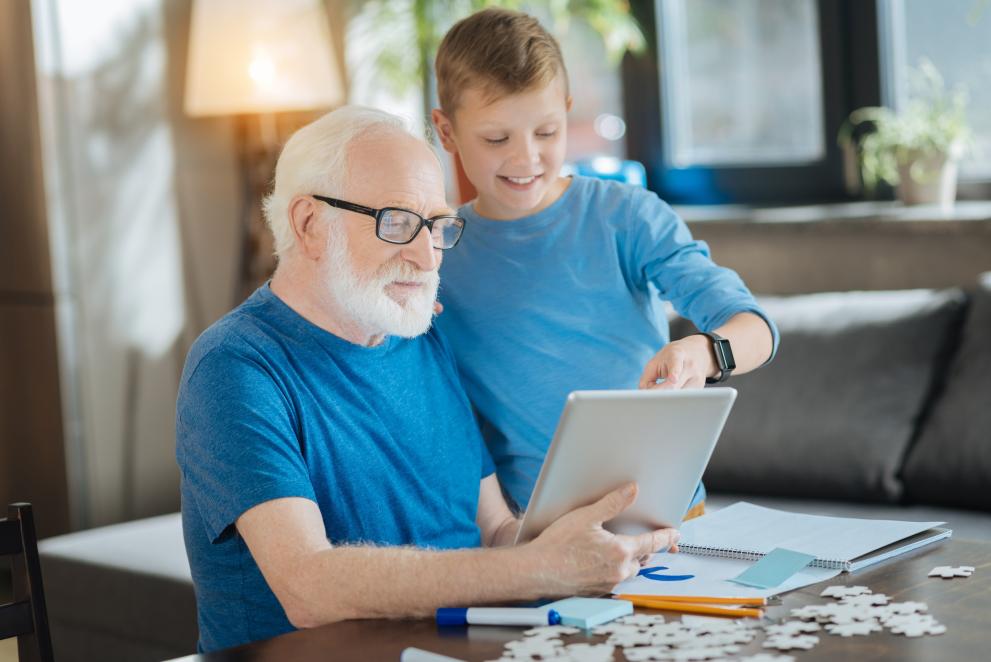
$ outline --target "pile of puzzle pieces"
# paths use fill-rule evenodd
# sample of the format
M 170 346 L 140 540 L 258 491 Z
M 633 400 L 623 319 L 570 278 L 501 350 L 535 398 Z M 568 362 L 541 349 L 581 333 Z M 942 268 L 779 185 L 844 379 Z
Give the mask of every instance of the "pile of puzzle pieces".
M 865 586 L 829 586 L 819 595 L 836 601 L 790 610 L 791 620 L 770 624 L 753 621 L 698 618 L 668 622 L 660 615 L 634 614 L 590 630 L 589 634 L 606 636 L 605 642 L 565 644 L 560 637 L 581 632 L 577 627 L 547 626 L 526 630 L 524 639 L 507 643 L 499 662 L 526 660 L 573 660 L 577 662 L 611 662 L 620 648 L 628 662 L 643 662 L 657 660 L 729 660 L 763 631 L 767 635 L 761 646 L 779 651 L 810 650 L 820 642 L 820 633 L 844 637 L 864 636 L 887 629 L 892 633 L 909 637 L 943 634 L 947 629 L 927 612 L 927 604 L 919 602 L 891 603 L 886 595 L 873 593 Z M 929 576 L 946 578 L 971 576 L 974 569 L 965 565 L 958 568 L 941 566 L 933 570 Z M 744 662 L 794 662 L 793 656 L 776 654 L 759 654 L 734 659 Z
M 785 650 L 796 648 L 808 649 L 818 642 L 818 638 L 810 634 L 822 628 L 828 633 L 846 637 L 871 634 L 887 628 L 893 633 L 912 637 L 943 634 L 947 629 L 926 612 L 928 608 L 925 603 L 917 602 L 890 603 L 888 597 L 882 594 L 874 594 L 865 586 L 831 586 L 822 591 L 821 596 L 836 598 L 838 602 L 821 605 L 811 605 L 790 611 L 791 615 L 801 620 L 782 624 L 777 630 L 768 629 L 768 637 L 763 646 Z
M 580 632 L 578 628 L 555 626 L 538 627 L 527 631 L 525 639 L 509 642 L 499 662 L 526 660 L 572 660 L 578 662 L 612 662 L 618 646 L 630 662 L 650 660 L 705 660 L 725 657 L 739 651 L 741 644 L 750 643 L 757 635 L 758 627 L 741 622 L 715 619 L 700 625 L 690 625 L 680 622 L 665 622 L 664 616 L 635 614 L 590 630 L 590 634 L 608 636 L 604 643 L 578 643 L 565 645 L 559 637 Z M 788 657 L 762 655 L 743 659 L 758 662 L 793 659 Z

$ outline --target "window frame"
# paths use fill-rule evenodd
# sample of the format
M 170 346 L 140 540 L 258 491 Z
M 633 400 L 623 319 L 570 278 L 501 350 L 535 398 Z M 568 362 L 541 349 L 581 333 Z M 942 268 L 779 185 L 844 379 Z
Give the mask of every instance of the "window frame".
M 862 195 L 847 190 L 843 154 L 836 141 L 838 130 L 853 109 L 882 104 L 879 18 L 876 0 L 817 0 L 821 68 L 825 154 L 820 160 L 789 165 L 718 165 L 677 168 L 666 162 L 661 75 L 658 48 L 659 25 L 655 0 L 632 0 L 631 10 L 644 32 L 647 47 L 640 55 L 627 54 L 622 65 L 623 99 L 627 125 L 627 153 L 629 158 L 640 161 L 646 167 L 648 187 L 670 202 L 678 204 L 808 204 L 860 200 Z M 891 189 L 881 189 L 880 196 L 891 198 Z

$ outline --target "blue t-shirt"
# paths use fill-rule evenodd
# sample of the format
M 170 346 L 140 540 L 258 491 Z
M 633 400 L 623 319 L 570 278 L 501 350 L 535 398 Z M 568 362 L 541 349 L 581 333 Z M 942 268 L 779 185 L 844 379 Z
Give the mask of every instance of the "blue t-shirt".
M 578 389 L 635 389 L 646 363 L 670 340 L 663 299 L 704 331 L 719 327 L 736 314 L 747 310 L 767 318 L 735 271 L 715 266 L 704 243 L 693 240 L 685 223 L 652 192 L 615 182 L 576 176 L 559 199 L 541 212 L 509 222 L 483 218 L 468 204 L 459 211 L 469 221 L 458 247 L 446 252 L 441 269 L 441 300 L 446 309 L 436 320 L 454 350 L 468 395 L 476 409 L 503 488 L 525 509 L 568 393 Z M 692 505 L 705 497 L 700 484 Z M 776 347 L 778 331 L 771 325 Z
M 477 547 L 481 542 L 476 520 L 480 480 L 493 470 L 449 350 L 436 329 L 412 340 L 390 337 L 372 349 L 352 344 L 308 322 L 284 303 L 265 284 L 244 303 L 208 329 L 190 349 L 181 381 L 177 407 L 177 457 L 181 473 L 183 531 L 196 591 L 200 632 L 200 650 L 211 651 L 277 635 L 293 629 L 234 525 L 238 517 L 253 506 L 278 498 L 300 497 L 318 504 L 330 542 L 453 548 Z

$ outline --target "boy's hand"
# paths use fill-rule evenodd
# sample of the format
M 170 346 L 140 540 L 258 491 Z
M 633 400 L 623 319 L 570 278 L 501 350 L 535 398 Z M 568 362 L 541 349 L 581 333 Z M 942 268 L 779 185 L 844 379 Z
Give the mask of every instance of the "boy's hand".
M 679 533 L 674 529 L 662 529 L 634 536 L 613 534 L 602 527 L 603 522 L 611 520 L 628 508 L 636 500 L 637 488 L 636 483 L 630 483 L 611 492 L 595 503 L 568 513 L 557 520 L 527 546 L 539 555 L 544 590 L 549 595 L 598 594 L 609 591 L 618 583 L 636 574 L 641 569 L 641 560 L 660 550 L 668 548 L 675 552 Z
M 704 387 L 706 377 L 715 375 L 717 368 L 710 341 L 705 335 L 692 335 L 669 343 L 648 362 L 640 379 L 639 389 L 679 389 Z M 658 379 L 663 379 L 663 383 L 657 383 Z

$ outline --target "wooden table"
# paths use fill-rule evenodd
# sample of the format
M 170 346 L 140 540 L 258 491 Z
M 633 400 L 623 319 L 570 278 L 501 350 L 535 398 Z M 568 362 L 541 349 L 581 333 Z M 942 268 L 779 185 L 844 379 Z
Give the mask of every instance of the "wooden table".
M 923 548 L 853 574 L 843 574 L 823 584 L 812 586 L 783 595 L 782 605 L 769 608 L 767 614 L 772 620 L 787 617 L 791 608 L 832 601 L 818 596 L 825 584 L 864 585 L 889 596 L 893 602 L 920 601 L 928 604 L 930 613 L 948 628 L 944 635 L 910 638 L 885 632 L 847 638 L 820 633 L 820 643 L 810 651 L 787 652 L 801 662 L 807 660 L 913 660 L 947 662 L 991 659 L 991 543 L 952 540 Z M 500 657 L 504 643 L 522 637 L 521 629 L 479 626 L 440 629 L 430 620 L 380 621 L 369 620 L 344 622 L 288 634 L 220 652 L 182 658 L 186 662 L 265 662 L 341 660 L 398 660 L 403 648 L 414 646 L 465 660 L 490 660 Z M 974 576 L 947 580 L 926 577 L 930 569 L 940 565 L 970 565 L 976 568 Z M 762 634 L 735 657 L 776 650 L 761 649 Z M 605 638 L 579 635 L 564 638 L 565 643 L 600 641 Z M 672 619 L 680 615 L 669 612 L 660 612 Z M 614 659 L 624 659 L 618 648 Z

